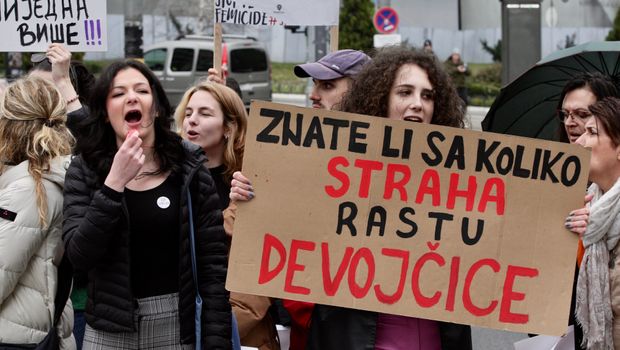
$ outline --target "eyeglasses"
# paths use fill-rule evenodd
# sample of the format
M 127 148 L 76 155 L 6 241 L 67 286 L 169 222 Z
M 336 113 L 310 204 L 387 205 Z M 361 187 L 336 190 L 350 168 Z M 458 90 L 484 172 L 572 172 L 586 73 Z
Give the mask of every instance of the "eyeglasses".
M 576 109 L 571 111 L 563 109 L 561 109 L 557 111 L 557 118 L 561 121 L 559 122 L 565 123 L 569 116 L 573 118 L 573 120 L 583 123 L 593 115 L 587 110 L 585 109 Z

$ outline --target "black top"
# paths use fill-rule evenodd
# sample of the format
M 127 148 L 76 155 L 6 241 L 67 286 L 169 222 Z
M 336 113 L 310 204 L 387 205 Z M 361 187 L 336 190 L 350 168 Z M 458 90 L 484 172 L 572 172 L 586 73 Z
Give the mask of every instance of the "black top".
M 219 198 L 219 206 L 222 211 L 227 208 L 229 204 L 230 200 L 229 195 L 231 187 L 230 182 L 225 180 L 224 177 L 225 165 L 223 164 L 213 168 L 208 168 L 214 181 Z
M 160 185 L 152 189 L 144 191 L 133 191 L 125 188 L 125 199 L 129 215 L 131 262 L 131 286 L 135 298 L 142 298 L 178 292 L 179 250 L 179 217 L 180 185 L 172 174 Z

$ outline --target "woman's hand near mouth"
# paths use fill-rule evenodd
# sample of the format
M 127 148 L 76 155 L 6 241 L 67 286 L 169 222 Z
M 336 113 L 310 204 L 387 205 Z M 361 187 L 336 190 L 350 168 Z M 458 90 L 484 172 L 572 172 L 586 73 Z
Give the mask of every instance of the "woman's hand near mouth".
M 123 192 L 126 184 L 136 177 L 143 165 L 145 160 L 145 156 L 142 146 L 142 141 L 139 136 L 139 132 L 134 129 L 130 129 L 125 140 L 119 148 L 115 156 L 109 173 L 104 183 L 105 185 L 118 192 Z

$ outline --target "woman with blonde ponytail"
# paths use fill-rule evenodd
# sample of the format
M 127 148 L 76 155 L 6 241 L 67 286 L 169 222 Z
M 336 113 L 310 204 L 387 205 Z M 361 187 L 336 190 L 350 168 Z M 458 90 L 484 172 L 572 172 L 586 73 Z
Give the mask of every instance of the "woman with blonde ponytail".
M 0 344 L 37 344 L 45 338 L 52 327 L 55 307 L 64 307 L 63 313 L 56 330 L 60 340 L 60 349 L 75 349 L 75 342 L 71 333 L 73 320 L 71 304 L 56 306 L 54 301 L 58 284 L 58 267 L 62 253 L 62 226 L 63 184 L 74 140 L 66 125 L 66 103 L 58 90 L 48 81 L 34 76 L 17 81 L 9 86 L 0 99 Z
M 232 235 L 232 228 L 236 211 L 236 205 L 230 202 L 229 194 L 232 174 L 241 170 L 247 124 L 247 114 L 240 93 L 225 85 L 212 81 L 202 81 L 187 90 L 176 109 L 175 118 L 182 137 L 201 147 L 207 156 L 206 166 L 214 179 L 219 198 L 219 206 L 223 213 L 225 230 L 228 235 Z M 275 323 L 269 312 L 272 300 L 267 297 L 230 292 L 230 303 L 237 322 L 241 345 L 266 350 L 280 350 Z M 232 82 L 228 78 L 227 83 Z

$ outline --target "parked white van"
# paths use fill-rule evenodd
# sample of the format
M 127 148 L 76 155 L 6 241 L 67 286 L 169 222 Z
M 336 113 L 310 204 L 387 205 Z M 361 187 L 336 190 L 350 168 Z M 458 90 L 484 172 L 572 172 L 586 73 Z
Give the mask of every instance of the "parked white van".
M 144 51 L 144 62 L 159 78 L 167 94 L 172 106 L 176 106 L 187 89 L 199 80 L 207 76 L 207 70 L 213 66 L 213 37 L 189 35 L 177 40 L 160 42 L 146 47 Z M 268 56 L 261 44 L 251 37 L 230 35 L 223 35 L 222 42 L 222 67 L 227 69 L 228 77 L 234 78 L 239 84 L 242 92 L 244 104 L 249 108 L 251 99 L 257 99 L 270 101 L 272 96 L 271 85 L 271 68 Z

